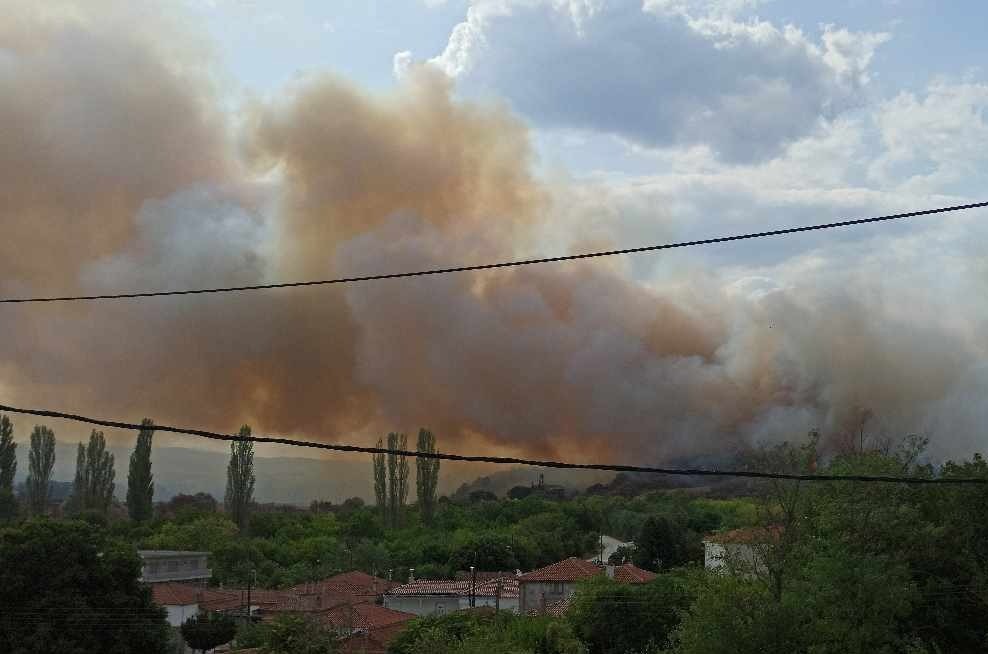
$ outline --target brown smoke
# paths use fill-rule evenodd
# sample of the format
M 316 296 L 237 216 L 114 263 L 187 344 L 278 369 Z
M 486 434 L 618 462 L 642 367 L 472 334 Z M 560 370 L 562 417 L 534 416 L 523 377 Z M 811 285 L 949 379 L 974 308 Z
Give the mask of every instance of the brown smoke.
M 432 426 L 448 450 L 482 449 L 640 462 L 731 450 L 757 440 L 798 436 L 813 426 L 839 432 L 866 406 L 901 430 L 929 424 L 929 415 L 965 377 L 976 348 L 933 320 L 911 325 L 891 308 L 825 280 L 793 284 L 758 297 L 730 291 L 712 279 L 682 275 L 654 289 L 637 282 L 616 262 L 598 262 L 307 289 L 69 306 L 24 306 L 0 312 L 0 392 L 10 401 L 134 419 L 149 414 L 160 420 L 228 430 L 250 421 L 258 430 L 328 440 L 367 441 L 386 430 Z M 84 11 L 42 16 L 26 8 L 0 30 L 0 221 L 0 288 L 9 294 L 208 286 L 403 270 L 507 258 L 537 249 L 539 229 L 560 215 L 577 194 L 537 181 L 525 128 L 505 110 L 455 101 L 447 79 L 421 69 L 390 96 L 370 96 L 333 77 L 308 78 L 270 102 L 256 101 L 244 110 L 235 154 L 215 89 L 198 65 L 170 60 L 148 30 L 111 29 Z

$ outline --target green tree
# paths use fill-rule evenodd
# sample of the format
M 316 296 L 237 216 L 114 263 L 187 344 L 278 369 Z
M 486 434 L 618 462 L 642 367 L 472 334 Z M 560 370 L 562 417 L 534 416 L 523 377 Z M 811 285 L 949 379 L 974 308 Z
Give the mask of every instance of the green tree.
M 194 650 L 206 651 L 227 643 L 233 640 L 237 632 L 237 626 L 232 618 L 221 613 L 215 612 L 208 613 L 191 616 L 180 627 L 181 634 L 186 643 Z
M 56 521 L 36 519 L 15 528 L 0 529 L 0 561 L 17 563 L 0 565 L 0 651 L 12 654 L 88 654 L 94 652 L 113 654 L 143 653 L 164 654 L 169 651 L 169 631 L 164 610 L 153 603 L 150 588 L 139 582 L 140 560 L 133 546 L 107 537 L 104 531 L 80 521 Z
M 92 430 L 88 445 L 84 447 L 80 442 L 78 449 L 76 471 L 70 507 L 76 512 L 91 511 L 102 514 L 106 513 L 112 503 L 115 484 L 114 455 L 106 450 L 105 438 L 103 432 Z
M 231 518 L 238 526 L 242 533 L 246 532 L 249 522 L 249 512 L 253 497 L 253 492 L 255 484 L 255 476 L 253 470 L 254 451 L 252 442 L 243 440 L 231 442 L 231 455 L 228 468 L 226 493 L 224 501 L 225 507 Z M 239 437 L 247 437 L 251 436 L 251 428 L 247 425 L 243 425 L 239 432 Z
M 388 504 L 389 524 L 393 529 L 400 525 L 402 509 L 407 500 L 408 488 L 409 464 L 405 455 L 397 454 L 397 451 L 403 451 L 407 449 L 407 435 L 392 432 L 388 434 L 388 448 L 389 452 L 387 456 L 388 486 Z
M 152 420 L 146 418 L 141 422 L 142 427 L 138 435 L 136 444 L 130 458 L 127 495 L 127 505 L 130 518 L 136 522 L 150 520 L 153 513 L 153 501 L 154 487 L 152 471 L 151 456 L 152 437 L 154 432 Z
M 55 436 L 53 431 L 45 426 L 39 425 L 34 427 L 30 438 L 29 461 L 29 469 L 26 481 L 27 506 L 30 512 L 35 515 L 41 515 L 47 512 L 51 475 L 55 460 Z
M 13 487 L 13 482 L 16 471 L 16 444 L 13 439 L 13 425 L 6 415 L 0 417 L 0 521 L 16 518 L 18 506 Z
M 432 525 L 437 495 L 440 460 L 426 457 L 417 457 L 416 462 L 416 485 L 418 506 L 424 523 Z M 436 437 L 430 430 L 420 429 L 418 436 L 417 451 L 421 453 L 436 453 Z
M 665 647 L 672 631 L 679 623 L 678 613 L 689 605 L 684 578 L 672 575 L 661 575 L 649 584 L 637 585 L 620 584 L 604 576 L 597 577 L 582 585 L 574 596 L 566 616 L 575 633 L 588 647 L 590 654 L 624 654 L 628 652 L 643 652 Z
M 4 490 L 13 492 L 13 483 L 17 465 L 16 456 L 16 444 L 13 439 L 13 427 L 12 423 L 6 415 L 0 416 L 0 493 Z
M 681 566 L 698 557 L 698 553 L 695 547 L 691 547 L 691 537 L 686 527 L 660 515 L 649 517 L 643 525 L 635 542 L 636 547 L 632 555 L 634 563 L 640 567 L 655 571 Z
M 337 650 L 335 635 L 321 625 L 303 615 L 281 614 L 269 623 L 245 626 L 237 635 L 237 646 L 243 648 L 259 648 L 263 654 L 331 654 Z
M 388 505 L 388 491 L 386 462 L 386 455 L 382 452 L 373 454 L 372 458 L 374 482 L 374 488 L 376 504 L 380 511 L 383 520 L 387 525 L 389 516 Z M 384 447 L 383 439 L 379 438 L 376 445 L 379 449 Z

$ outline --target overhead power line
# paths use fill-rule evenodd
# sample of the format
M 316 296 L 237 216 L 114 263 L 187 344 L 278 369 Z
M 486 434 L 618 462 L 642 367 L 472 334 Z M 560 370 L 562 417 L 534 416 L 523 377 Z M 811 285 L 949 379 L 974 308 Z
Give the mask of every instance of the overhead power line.
M 130 299 L 171 296 L 228 293 L 340 284 L 456 273 L 525 266 L 658 251 L 786 235 L 804 232 L 827 230 L 936 214 L 988 207 L 988 201 L 959 205 L 866 218 L 718 237 L 696 240 L 621 249 L 492 263 L 428 269 L 394 273 L 387 273 L 326 279 L 210 288 L 87 295 L 12 298 L 0 299 L 0 304 L 37 303 Z
M 933 478 L 857 475 L 826 475 L 779 473 L 737 470 L 717 470 L 693 468 L 671 468 L 613 464 L 581 463 L 496 456 L 470 455 L 436 452 L 424 452 L 344 444 L 316 442 L 269 436 L 244 436 L 221 433 L 198 429 L 155 424 L 153 428 L 157 431 L 190 435 L 213 440 L 226 441 L 244 441 L 275 444 L 343 452 L 374 454 L 394 454 L 403 456 L 436 459 L 450 461 L 532 466 L 548 468 L 629 472 L 682 476 L 748 478 L 811 481 L 843 481 L 916 484 L 988 484 L 988 478 Z M 108 420 L 51 410 L 21 408 L 0 404 L 0 412 L 4 412 L 67 420 L 105 427 L 136 431 L 146 428 L 140 424 Z

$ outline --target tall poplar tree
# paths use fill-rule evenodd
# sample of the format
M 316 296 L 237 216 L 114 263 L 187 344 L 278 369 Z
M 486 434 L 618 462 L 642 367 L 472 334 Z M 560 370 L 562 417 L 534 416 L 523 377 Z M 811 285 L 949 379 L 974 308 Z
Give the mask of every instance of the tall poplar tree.
M 29 469 L 26 481 L 26 489 L 28 509 L 32 514 L 41 515 L 46 514 L 50 490 L 50 478 L 55 459 L 55 436 L 53 431 L 46 426 L 36 425 L 33 430 L 30 438 L 29 461 Z
M 133 453 L 131 454 L 128 478 L 127 505 L 130 518 L 135 521 L 143 521 L 151 519 L 153 512 L 153 500 L 154 488 L 151 459 L 151 449 L 154 430 L 152 420 L 146 418 L 141 422 L 141 427 Z
M 13 439 L 13 425 L 7 416 L 0 416 L 0 520 L 10 519 L 17 515 L 17 502 L 13 488 L 13 482 L 16 471 L 16 444 Z
M 388 434 L 388 447 L 389 451 L 387 455 L 388 489 L 388 509 L 389 519 L 391 527 L 396 527 L 400 524 L 401 509 L 407 500 L 409 468 L 406 456 L 397 454 L 396 450 L 405 450 L 407 446 L 407 435 L 393 432 Z
M 228 475 L 225 499 L 224 500 L 225 508 L 242 533 L 246 532 L 249 522 L 249 513 L 255 482 L 253 467 L 254 451 L 252 441 L 233 441 L 231 445 L 231 456 L 228 468 Z M 247 425 L 242 425 L 238 436 L 247 437 L 251 436 L 251 428 Z
M 106 450 L 105 438 L 103 432 L 92 430 L 87 447 L 79 444 L 78 448 L 76 472 L 71 507 L 76 511 L 95 511 L 105 514 L 112 503 L 115 484 L 114 455 Z
M 372 459 L 374 478 L 374 487 L 376 504 L 381 512 L 383 521 L 387 524 L 388 520 L 388 509 L 387 476 L 385 457 L 385 453 L 377 453 L 372 455 Z M 376 445 L 379 448 L 384 448 L 383 439 L 379 438 Z
M 8 491 L 13 493 L 13 482 L 16 471 L 17 462 L 16 459 L 16 444 L 13 439 L 13 427 L 12 423 L 6 415 L 0 417 L 0 492 Z
M 416 485 L 418 506 L 423 520 L 426 524 L 431 524 L 435 510 L 440 464 L 440 459 L 417 457 L 416 462 Z M 436 453 L 436 438 L 432 432 L 423 428 L 418 433 L 417 451 L 421 453 Z

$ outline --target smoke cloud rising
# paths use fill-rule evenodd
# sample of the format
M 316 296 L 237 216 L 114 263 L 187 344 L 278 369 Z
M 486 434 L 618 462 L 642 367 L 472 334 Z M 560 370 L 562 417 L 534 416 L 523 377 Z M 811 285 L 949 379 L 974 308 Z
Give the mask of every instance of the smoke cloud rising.
M 815 427 L 839 435 L 871 411 L 892 434 L 957 425 L 959 389 L 984 388 L 984 374 L 970 362 L 983 357 L 984 329 L 933 315 L 910 315 L 894 300 L 904 289 L 862 285 L 881 260 L 866 260 L 833 276 L 795 266 L 764 289 L 753 289 L 690 265 L 656 283 L 642 282 L 619 260 L 308 289 L 73 305 L 22 306 L 0 310 L 0 393 L 8 401 L 130 419 L 148 415 L 163 421 L 231 431 L 245 421 L 260 431 L 318 439 L 369 442 L 385 431 L 431 426 L 445 448 L 645 463 L 735 450 L 762 439 L 794 438 Z M 574 212 L 585 191 L 537 177 L 526 128 L 504 109 L 455 100 L 449 80 L 429 68 L 412 69 L 393 95 L 372 96 L 332 76 L 304 78 L 271 99 L 250 99 L 235 113 L 221 111 L 224 96 L 199 41 L 140 25 L 173 25 L 155 11 L 105 3 L 113 21 L 62 4 L 18 9 L 0 28 L 0 289 L 6 295 L 200 287 L 395 271 L 508 258 L 538 251 L 555 222 L 572 219 L 570 244 L 606 241 Z M 675 213 L 652 206 L 650 220 L 675 226 Z M 976 438 L 949 435 L 956 451 L 978 447 Z M 621 211 L 600 196 L 582 211 Z

